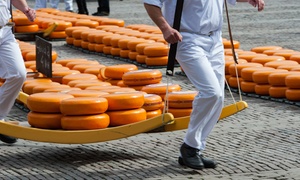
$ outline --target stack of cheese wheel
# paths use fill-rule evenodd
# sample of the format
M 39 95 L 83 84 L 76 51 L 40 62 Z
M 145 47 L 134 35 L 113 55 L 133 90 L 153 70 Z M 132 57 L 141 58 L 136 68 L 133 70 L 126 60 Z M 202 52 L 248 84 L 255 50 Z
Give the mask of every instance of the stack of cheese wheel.
M 257 71 L 262 70 L 271 70 L 275 68 L 267 67 L 246 67 L 241 70 L 241 78 L 244 80 L 241 83 L 241 91 L 247 93 L 255 93 L 255 86 L 258 84 L 255 82 L 253 82 L 252 74 Z
M 73 26 L 71 22 L 66 21 L 62 20 L 58 20 L 60 21 L 56 21 L 57 25 L 57 26 L 54 31 L 50 33 L 49 37 L 53 39 L 65 39 L 67 36 L 65 32 L 66 28 L 72 27 Z M 50 26 L 51 26 L 53 22 L 51 22 L 47 25 Z
M 127 36 L 129 37 L 125 37 L 119 40 L 118 42 L 118 46 L 120 49 L 120 57 L 123 58 L 129 58 L 129 52 L 132 51 L 128 49 L 128 42 L 134 39 L 138 39 L 137 38 L 133 36 Z M 126 34 L 128 35 L 128 33 Z
M 108 46 L 111 46 L 110 51 L 109 53 L 114 56 L 121 56 L 121 49 L 118 45 L 119 40 L 121 40 L 121 39 L 129 37 L 130 36 L 117 34 L 115 35 L 110 37 L 108 36 L 110 38 L 110 42 L 106 42 L 109 43 Z M 102 42 L 104 43 L 106 38 L 103 38 L 104 41 Z M 107 46 L 106 44 L 103 45 Z
M 61 129 L 61 119 L 63 115 L 61 113 L 60 108 L 60 104 L 62 100 L 66 99 L 73 98 L 73 96 L 69 94 L 59 93 L 35 93 L 37 94 L 32 94 L 28 96 L 27 101 L 27 105 L 30 110 L 27 117 L 28 121 L 29 124 L 33 127 L 47 129 Z
M 268 76 L 273 73 L 276 72 L 287 72 L 287 70 L 273 69 L 265 69 L 263 70 L 258 70 L 254 72 L 253 71 L 252 78 L 254 83 L 256 83 L 255 88 L 255 93 L 259 95 L 265 96 L 269 96 L 269 90 L 271 86 L 269 83 Z
M 223 38 L 223 43 L 224 49 L 231 49 L 232 45 L 230 40 L 224 39 Z M 240 42 L 235 40 L 233 42 L 234 49 L 238 49 L 240 46 Z
M 62 129 L 69 130 L 82 130 L 101 129 L 106 128 L 110 125 L 110 120 L 109 116 L 105 113 L 108 107 L 108 103 L 107 99 L 100 97 L 76 97 L 62 100 L 60 104 L 60 110 L 63 115 L 61 119 L 61 125 Z
M 163 83 L 159 83 L 157 84 L 152 84 L 146 85 L 140 90 L 147 93 L 148 94 L 156 94 L 160 96 L 163 100 L 168 90 L 168 93 L 176 91 L 180 91 L 181 89 L 180 85 L 176 84 L 169 84 Z
M 279 46 L 258 46 L 251 49 L 251 51 L 258 53 L 262 53 L 267 50 L 278 50 L 283 48 Z
M 162 110 L 163 104 L 162 99 L 159 95 L 155 94 L 144 94 L 144 103 L 142 109 L 143 107 L 146 111 L 147 113 L 147 119 L 157 116 L 162 114 Z
M 70 31 L 72 32 L 73 42 L 73 46 L 80 48 L 82 48 L 82 43 L 83 39 L 82 41 L 81 36 L 82 33 L 87 31 L 88 30 L 90 29 L 88 28 L 77 28 L 77 29 Z
M 128 72 L 138 70 L 138 68 L 136 65 L 130 64 L 119 64 L 117 65 L 106 66 L 106 67 L 100 69 L 100 73 L 98 77 L 100 79 L 104 79 L 104 81 L 109 82 L 113 85 L 117 85 L 122 79 L 123 75 Z
M 108 126 L 117 126 L 124 125 L 128 124 L 145 120 L 147 117 L 146 110 L 142 108 L 144 103 L 144 93 L 136 91 L 136 92 L 115 93 L 101 96 L 102 97 L 107 99 L 108 101 L 108 111 L 106 111 L 110 118 L 110 125 Z
M 98 30 L 93 28 L 89 29 L 84 29 L 82 33 L 81 34 L 81 48 L 86 49 L 84 50 L 89 50 L 89 46 L 90 42 L 88 40 L 88 35 L 92 33 L 101 33 L 105 31 Z
M 44 85 L 53 86 L 60 86 L 61 84 L 57 82 L 52 82 L 52 80 L 50 79 L 30 79 L 29 81 L 29 79 L 25 81 L 22 87 L 22 91 L 27 94 L 29 95 L 33 94 L 33 89 L 36 87 Z
M 300 101 L 300 74 L 290 74 L 285 77 L 285 83 L 288 88 L 285 93 L 287 99 L 291 101 Z
M 74 41 L 75 39 L 72 34 L 73 32 L 74 31 L 80 29 L 89 29 L 89 27 L 83 26 L 72 26 L 74 27 L 69 27 L 65 29 L 66 37 L 66 43 L 69 45 L 74 45 Z
M 92 74 L 81 73 L 79 74 L 69 74 L 63 77 L 62 80 L 62 84 L 67 84 L 71 81 L 79 79 L 84 80 L 98 80 L 98 77 L 97 76 Z
M 198 93 L 197 91 L 178 91 L 176 92 L 171 92 L 165 97 L 167 101 L 166 101 L 168 108 L 168 112 L 172 113 L 176 119 L 178 117 L 190 116 L 192 109 L 193 101 L 195 97 Z
M 27 17 L 22 13 L 18 13 L 15 17 L 14 15 L 13 21 L 15 24 L 15 32 L 18 33 L 27 33 L 38 32 L 39 28 L 38 24 L 37 26 L 37 20 L 38 22 L 37 18 L 34 22 L 29 21 Z
M 141 63 L 139 64 L 144 64 L 146 63 L 146 59 L 147 57 L 144 53 L 144 48 L 148 46 L 152 46 L 163 45 L 165 44 L 161 42 L 146 42 L 138 44 L 137 43 L 135 51 L 139 54 L 136 55 L 136 62 Z
M 141 90 L 145 85 L 154 84 L 160 83 L 162 79 L 162 75 L 161 71 L 154 69 L 147 69 L 143 70 L 137 70 L 126 72 L 122 77 L 122 78 L 124 85 L 131 87 L 137 90 Z
M 243 77 L 242 79 L 241 74 L 242 69 L 249 67 L 260 67 L 264 66 L 262 64 L 249 62 L 249 64 L 245 59 L 246 63 L 232 64 L 229 65 L 228 70 L 231 77 L 229 77 L 228 82 L 229 86 L 233 88 L 239 88 L 239 83 L 240 85 L 243 80 Z
M 271 86 L 269 89 L 269 93 L 270 97 L 277 98 L 286 98 L 286 91 L 288 88 L 285 83 L 285 78 L 289 75 L 296 74 L 300 75 L 300 72 L 294 71 L 286 71 L 282 72 L 274 72 L 268 75 L 268 81 Z
M 136 58 L 139 53 L 136 50 L 137 45 L 143 43 L 153 43 L 156 41 L 152 40 L 147 40 L 143 38 L 138 38 L 130 40 L 127 44 L 127 46 L 130 51 L 128 55 L 129 59 L 135 61 L 136 61 Z
M 147 46 L 145 47 L 143 52 L 145 56 L 147 56 L 145 60 L 145 64 L 149 66 L 163 66 L 167 65 L 168 60 L 169 46 L 164 44 L 165 45 Z

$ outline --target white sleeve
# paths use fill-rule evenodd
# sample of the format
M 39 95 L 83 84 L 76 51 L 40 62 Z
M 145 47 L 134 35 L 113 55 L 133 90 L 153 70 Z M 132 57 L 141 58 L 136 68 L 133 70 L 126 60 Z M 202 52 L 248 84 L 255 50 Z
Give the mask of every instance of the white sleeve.
M 236 0 L 227 0 L 228 3 L 232 5 L 236 5 Z
M 163 4 L 161 0 L 142 0 L 145 2 L 143 3 L 149 4 L 160 7 L 161 9 L 163 5 Z

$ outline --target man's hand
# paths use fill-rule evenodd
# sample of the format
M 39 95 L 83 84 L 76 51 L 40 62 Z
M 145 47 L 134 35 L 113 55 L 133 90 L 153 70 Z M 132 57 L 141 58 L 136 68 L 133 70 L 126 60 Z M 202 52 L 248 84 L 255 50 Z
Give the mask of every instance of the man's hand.
M 258 8 L 258 11 L 262 11 L 264 8 L 264 4 L 265 6 L 264 0 L 248 0 L 249 3 L 253 6 Z
M 172 44 L 176 43 L 180 41 L 182 41 L 182 35 L 176 30 L 170 27 L 168 30 L 164 30 L 163 33 L 164 38 L 168 43 Z
M 34 9 L 27 7 L 25 11 L 23 12 L 27 17 L 29 21 L 33 22 L 34 21 L 36 17 L 36 13 Z

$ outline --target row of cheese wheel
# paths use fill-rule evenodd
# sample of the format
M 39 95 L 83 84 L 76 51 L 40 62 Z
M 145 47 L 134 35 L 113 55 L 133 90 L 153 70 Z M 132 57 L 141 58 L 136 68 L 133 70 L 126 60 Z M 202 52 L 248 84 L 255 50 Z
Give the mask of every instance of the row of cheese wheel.
M 71 27 L 66 29 L 67 38 L 66 39 L 67 44 L 85 49 L 91 51 L 128 59 L 135 61 L 141 64 L 145 64 L 149 66 L 154 66 L 165 65 L 167 64 L 169 48 L 166 44 L 162 34 L 153 34 L 145 32 L 141 32 L 138 30 L 127 27 L 107 26 L 99 26 L 94 29 L 85 27 Z M 147 25 L 140 25 L 141 29 Z M 149 29 L 154 28 L 150 26 Z
M 94 28 L 100 25 L 113 25 L 122 27 L 125 23 L 124 20 L 104 17 L 99 17 L 83 15 L 75 13 L 69 12 L 60 11 L 56 9 L 46 8 L 42 8 L 37 10 L 36 14 L 36 18 L 34 22 L 30 22 L 25 15 L 21 12 L 17 10 L 13 10 L 14 19 L 12 20 L 16 23 L 15 30 L 18 33 L 29 33 L 41 31 L 45 30 L 55 22 L 57 25 L 55 31 L 50 34 L 50 38 L 57 39 L 66 38 L 65 29 L 69 27 L 76 26 L 84 26 Z
M 244 59 L 239 59 L 239 64 L 235 64 L 229 50 L 225 51 L 225 74 L 229 85 L 234 88 L 241 88 L 242 92 L 249 93 L 254 93 L 259 95 L 268 96 L 275 98 L 285 98 L 292 101 L 300 101 L 300 88 L 299 84 L 300 80 L 300 67 L 299 62 L 300 52 L 288 49 L 284 49 L 278 46 L 261 46 L 250 49 L 252 51 L 247 51 L 237 50 L 238 56 Z

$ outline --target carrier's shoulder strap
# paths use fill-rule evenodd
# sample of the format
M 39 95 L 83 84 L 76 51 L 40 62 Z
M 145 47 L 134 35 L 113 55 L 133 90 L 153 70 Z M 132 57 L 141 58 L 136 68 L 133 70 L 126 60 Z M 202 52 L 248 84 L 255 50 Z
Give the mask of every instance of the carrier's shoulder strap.
M 174 71 L 174 67 L 176 59 L 177 43 L 173 43 L 175 44 L 171 44 L 170 47 L 168 58 L 168 61 L 166 75 L 173 76 Z M 180 27 L 182 12 L 184 1 L 185 0 L 177 0 L 175 12 L 173 26 L 173 28 L 179 31 Z

